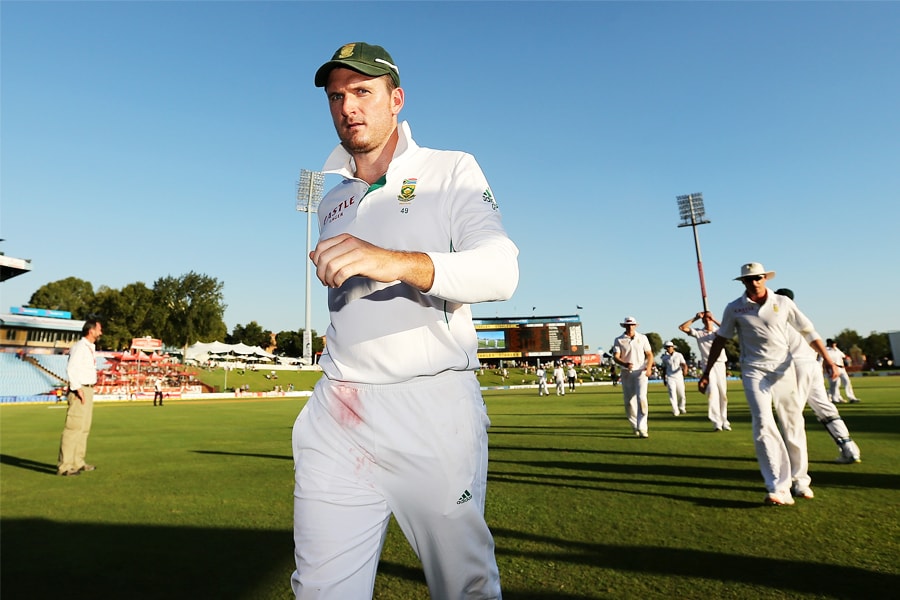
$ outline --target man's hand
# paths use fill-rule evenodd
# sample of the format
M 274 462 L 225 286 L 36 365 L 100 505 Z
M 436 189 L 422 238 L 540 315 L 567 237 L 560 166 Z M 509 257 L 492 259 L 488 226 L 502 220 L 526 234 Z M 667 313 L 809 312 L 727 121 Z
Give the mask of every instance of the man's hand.
M 84 404 L 84 396 L 83 392 L 81 388 L 78 388 L 75 392 L 75 393 L 79 399 L 81 404 Z
M 331 288 L 338 288 L 352 276 L 363 276 L 378 282 L 387 283 L 400 280 L 424 292 L 430 289 L 434 279 L 434 268 L 429 257 L 423 253 L 400 252 L 382 248 L 348 234 L 341 234 L 332 238 L 320 240 L 309 256 L 316 268 L 316 276 L 325 285 Z
M 698 382 L 698 389 L 701 393 L 705 394 L 709 384 L 709 380 L 708 376 L 704 374 L 700 378 Z

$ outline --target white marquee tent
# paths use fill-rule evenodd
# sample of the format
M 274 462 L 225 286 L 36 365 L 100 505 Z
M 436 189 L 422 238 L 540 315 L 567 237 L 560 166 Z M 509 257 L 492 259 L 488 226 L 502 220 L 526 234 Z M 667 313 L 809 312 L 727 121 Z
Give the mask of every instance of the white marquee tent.
M 249 346 L 245 344 L 227 344 L 216 341 L 209 343 L 197 342 L 187 348 L 185 360 L 191 360 L 201 363 L 211 360 L 257 360 L 261 359 L 274 360 L 276 356 L 257 346 Z

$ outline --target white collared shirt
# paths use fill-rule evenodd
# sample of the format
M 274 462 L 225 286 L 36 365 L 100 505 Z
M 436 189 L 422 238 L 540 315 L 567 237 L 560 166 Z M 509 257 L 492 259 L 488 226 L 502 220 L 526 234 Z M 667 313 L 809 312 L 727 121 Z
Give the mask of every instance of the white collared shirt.
M 664 351 L 661 359 L 665 367 L 667 377 L 676 377 L 683 376 L 683 366 L 687 364 L 683 356 L 679 351 L 674 351 L 671 355 Z
M 334 380 L 374 384 L 398 383 L 451 370 L 473 370 L 478 368 L 477 340 L 469 304 L 509 299 L 518 284 L 517 248 L 504 231 L 498 207 L 484 174 L 471 154 L 419 147 L 412 138 L 408 124 L 404 121 L 398 127 L 399 139 L 382 187 L 355 178 L 352 156 L 340 145 L 332 152 L 323 170 L 344 176 L 344 180 L 329 191 L 318 208 L 320 239 L 327 239 L 346 232 L 377 246 L 394 250 L 425 252 L 434 264 L 434 282 L 427 293 L 400 282 L 382 283 L 363 277 L 354 277 L 327 293 L 331 323 L 326 334 L 326 348 L 319 362 L 326 376 Z
M 690 328 L 686 334 L 696 339 L 700 354 L 701 360 L 703 364 L 707 363 L 711 347 L 716 335 L 717 327 L 711 331 L 708 331 L 704 328 Z M 719 363 L 725 363 L 727 360 L 726 352 L 722 349 L 716 362 Z
M 646 335 L 635 331 L 633 339 L 624 333 L 616 339 L 613 344 L 613 354 L 618 356 L 619 360 L 626 363 L 632 363 L 631 371 L 646 370 L 647 364 L 647 353 L 653 351 Z
M 76 390 L 83 386 L 96 384 L 97 380 L 97 371 L 95 353 L 95 344 L 83 337 L 70 348 L 66 371 L 70 389 Z
M 812 323 L 790 298 L 776 294 L 769 290 L 763 305 L 750 300 L 745 293 L 727 305 L 717 335 L 728 338 L 737 333 L 740 339 L 742 365 L 767 370 L 777 370 L 789 363 L 791 339 L 788 329 L 793 328 L 808 343 L 820 338 Z

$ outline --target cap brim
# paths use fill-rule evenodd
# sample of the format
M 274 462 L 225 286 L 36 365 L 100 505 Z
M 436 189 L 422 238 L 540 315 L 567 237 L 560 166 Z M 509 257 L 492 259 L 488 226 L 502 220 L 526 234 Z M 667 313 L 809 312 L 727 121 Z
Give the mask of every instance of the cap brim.
M 349 60 L 332 60 L 322 65 L 317 71 L 315 75 L 315 87 L 325 87 L 328 81 L 328 77 L 331 71 L 335 68 L 346 68 L 368 76 L 375 77 L 386 75 L 391 75 L 397 85 L 399 85 L 398 79 L 390 68 L 374 66 L 368 63 L 360 62 Z
M 769 271 L 765 273 L 764 273 L 766 277 L 766 281 L 774 278 L 776 273 L 775 271 Z M 749 277 L 759 275 L 757 274 L 755 275 L 742 275 L 735 278 L 733 279 L 736 281 L 740 281 L 746 277 Z

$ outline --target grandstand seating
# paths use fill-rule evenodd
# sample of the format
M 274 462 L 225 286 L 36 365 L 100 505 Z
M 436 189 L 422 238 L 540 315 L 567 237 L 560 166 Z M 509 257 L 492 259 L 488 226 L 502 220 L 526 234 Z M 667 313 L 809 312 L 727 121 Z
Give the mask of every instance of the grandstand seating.
M 22 359 L 15 353 L 0 352 L 0 403 L 8 403 L 24 401 L 43 401 L 52 400 L 51 392 L 63 383 L 66 378 L 67 355 L 33 354 L 27 355 L 35 360 L 44 368 L 57 375 L 60 379 L 55 378 L 30 362 Z M 107 367 L 107 360 L 102 357 L 97 357 L 98 371 Z
M 34 396 L 48 394 L 57 386 L 59 382 L 33 365 L 20 359 L 15 353 L 0 353 L 0 391 L 0 401 L 16 401 L 7 399 L 19 396 Z
M 34 359 L 43 367 L 59 377 L 62 381 L 66 381 L 66 368 L 68 357 L 67 355 L 31 354 L 30 356 Z

